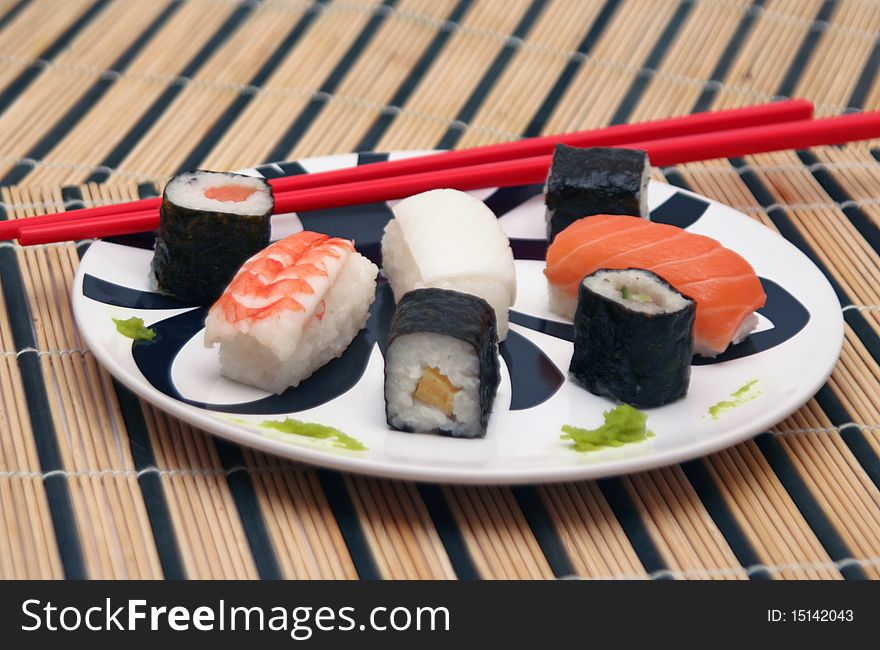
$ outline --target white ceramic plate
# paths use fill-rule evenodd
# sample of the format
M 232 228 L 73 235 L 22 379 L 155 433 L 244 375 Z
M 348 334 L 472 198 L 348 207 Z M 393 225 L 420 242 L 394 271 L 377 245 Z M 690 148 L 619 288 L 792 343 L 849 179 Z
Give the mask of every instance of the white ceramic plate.
M 474 191 L 494 209 L 511 240 L 517 259 L 518 298 L 511 315 L 512 333 L 503 347 L 502 379 L 486 439 L 466 440 L 389 430 L 384 419 L 382 339 L 394 306 L 387 287 L 380 287 L 369 325 L 344 356 L 280 398 L 220 377 L 217 351 L 202 347 L 202 309 L 175 303 L 150 291 L 148 272 L 152 255 L 150 237 L 140 236 L 93 243 L 83 258 L 73 288 L 73 308 L 80 331 L 98 360 L 119 380 L 150 403 L 198 427 L 238 443 L 307 463 L 379 476 L 454 483 L 528 483 L 593 478 L 638 471 L 687 460 L 734 444 L 761 432 L 796 410 L 820 388 L 838 358 L 843 338 L 843 321 L 839 302 L 825 277 L 802 253 L 777 234 L 731 208 L 662 183 L 652 182 L 648 194 L 653 219 L 673 223 L 712 237 L 746 257 L 761 277 L 768 295 L 758 332 L 711 364 L 696 359 L 687 398 L 649 412 L 648 426 L 656 435 L 643 443 L 581 454 L 560 438 L 562 424 L 592 428 L 602 423 L 602 413 L 614 404 L 582 389 L 566 377 L 571 354 L 570 327 L 548 312 L 541 258 L 545 216 L 538 187 Z M 390 214 L 387 204 L 275 217 L 273 239 L 305 227 L 355 239 L 360 250 L 376 260 L 383 227 Z M 257 424 L 286 417 L 333 426 L 363 442 L 367 451 L 346 451 L 323 441 L 269 432 Z M 383 154 L 350 154 L 257 168 L 246 173 L 277 176 L 351 166 L 385 159 Z M 118 333 L 112 319 L 138 316 L 160 333 L 155 342 L 134 344 Z M 714 418 L 708 409 L 751 380 L 757 397 Z M 392 159 L 415 154 L 397 152 Z

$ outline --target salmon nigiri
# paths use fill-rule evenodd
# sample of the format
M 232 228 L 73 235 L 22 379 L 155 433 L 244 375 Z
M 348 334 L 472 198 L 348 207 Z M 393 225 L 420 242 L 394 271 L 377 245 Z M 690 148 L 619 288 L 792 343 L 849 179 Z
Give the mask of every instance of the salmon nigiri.
M 756 310 L 765 305 L 766 297 L 755 271 L 747 261 L 715 240 L 671 225 L 654 223 L 638 217 L 615 215 L 595 215 L 577 221 L 559 233 L 547 251 L 545 274 L 549 283 L 550 309 L 572 319 L 576 306 L 579 286 L 584 277 L 602 268 L 617 269 L 638 268 L 654 272 L 681 293 L 690 297 L 697 303 L 694 331 L 695 353 L 712 358 L 721 353 L 731 344 L 744 340 L 757 324 Z

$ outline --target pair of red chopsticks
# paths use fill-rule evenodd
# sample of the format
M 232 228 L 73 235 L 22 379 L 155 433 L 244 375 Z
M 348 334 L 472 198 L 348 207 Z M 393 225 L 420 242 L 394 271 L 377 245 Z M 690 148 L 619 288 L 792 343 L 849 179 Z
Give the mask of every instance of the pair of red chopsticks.
M 714 158 L 732 157 L 778 150 L 800 148 L 880 137 L 880 112 L 861 113 L 812 121 L 813 104 L 804 100 L 791 100 L 744 108 L 695 114 L 688 116 L 517 141 L 338 170 L 269 180 L 275 197 L 275 213 L 305 211 L 402 198 L 435 188 L 471 189 L 537 183 L 545 180 L 556 143 L 577 146 L 615 146 L 646 150 L 653 165 L 664 166 Z M 92 237 L 105 237 L 157 229 L 161 199 L 156 198 L 4 222 L 0 222 L 0 241 L 17 238 L 23 246 Z

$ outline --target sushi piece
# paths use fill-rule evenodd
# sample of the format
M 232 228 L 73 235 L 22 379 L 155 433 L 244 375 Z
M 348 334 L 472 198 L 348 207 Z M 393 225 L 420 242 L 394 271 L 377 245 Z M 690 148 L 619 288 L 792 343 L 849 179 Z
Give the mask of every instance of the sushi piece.
M 375 297 L 377 267 L 354 249 L 351 241 L 313 232 L 303 231 L 276 242 L 245 262 L 221 297 L 209 310 L 205 324 L 205 344 L 210 348 L 219 342 L 221 371 L 224 376 L 271 392 L 280 393 L 289 387 L 298 385 L 320 367 L 342 354 L 367 321 L 369 308 Z
M 555 149 L 545 189 L 546 220 L 548 241 L 552 242 L 558 233 L 575 221 L 584 217 L 597 214 L 620 214 L 648 218 L 647 189 L 650 171 L 650 165 L 647 153 L 641 150 L 603 147 L 579 148 L 558 144 Z
M 574 315 L 580 283 L 583 278 L 601 268 L 619 269 L 638 268 L 653 271 L 681 293 L 691 297 L 697 304 L 694 336 L 696 353 L 708 357 L 718 356 L 730 345 L 743 341 L 757 325 L 756 310 L 764 306 L 766 299 L 761 283 L 750 264 L 740 256 L 709 237 L 695 234 L 674 226 L 655 223 L 631 216 L 597 215 L 576 222 L 560 233 L 548 249 L 545 273 L 549 286 L 551 310 L 570 319 Z
M 385 357 L 385 381 L 384 386 L 387 423 L 394 429 L 412 432 L 442 432 L 457 437 L 471 438 L 484 436 L 500 379 L 495 314 L 488 302 L 478 297 L 456 291 L 434 288 L 413 290 L 402 297 L 392 320 Z
M 577 310 L 574 319 L 574 351 L 569 370 L 575 379 L 592 393 L 609 397 L 639 407 L 657 407 L 684 397 L 688 389 L 694 346 L 693 332 L 697 303 L 673 288 L 653 272 L 636 269 L 615 270 L 601 269 L 586 277 L 580 284 Z
M 268 245 L 270 238 L 270 218 L 275 204 L 271 189 L 264 179 L 238 174 L 198 170 L 180 174 L 171 179 L 165 187 L 160 212 L 160 222 L 151 269 L 159 289 L 193 304 L 210 304 L 218 298 L 243 262 Z
M 505 340 L 508 328 L 508 310 L 516 298 L 516 279 L 513 255 L 507 238 L 492 211 L 482 202 L 466 193 L 449 189 L 427 191 L 405 199 L 392 208 L 395 216 L 386 226 L 382 241 L 383 270 L 390 283 L 397 303 L 408 292 L 416 288 L 439 287 L 468 293 L 484 298 L 496 311 L 498 339 Z

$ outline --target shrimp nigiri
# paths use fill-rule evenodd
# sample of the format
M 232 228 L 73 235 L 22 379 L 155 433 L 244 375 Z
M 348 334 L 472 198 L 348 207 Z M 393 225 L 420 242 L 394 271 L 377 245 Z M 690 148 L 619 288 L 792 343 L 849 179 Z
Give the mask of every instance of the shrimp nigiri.
M 205 343 L 209 348 L 220 343 L 221 372 L 226 377 L 276 393 L 297 385 L 326 363 L 342 354 L 366 323 L 370 306 L 375 298 L 377 266 L 355 251 L 352 241 L 307 231 L 302 231 L 272 244 L 246 261 L 218 300 L 210 309 L 206 318 Z

